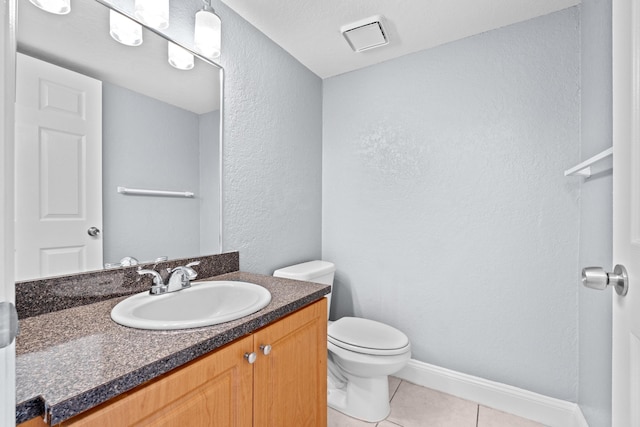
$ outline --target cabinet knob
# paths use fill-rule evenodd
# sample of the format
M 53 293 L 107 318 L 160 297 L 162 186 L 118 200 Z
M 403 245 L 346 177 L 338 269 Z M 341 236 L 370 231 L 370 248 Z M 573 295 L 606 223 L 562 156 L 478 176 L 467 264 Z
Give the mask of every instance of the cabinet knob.
M 268 355 L 271 351 L 271 345 L 261 345 L 259 348 L 261 349 L 264 355 Z
M 252 353 L 246 353 L 244 354 L 244 358 L 247 359 L 248 363 L 252 364 L 256 361 L 257 357 L 256 353 L 254 352 L 250 352 Z

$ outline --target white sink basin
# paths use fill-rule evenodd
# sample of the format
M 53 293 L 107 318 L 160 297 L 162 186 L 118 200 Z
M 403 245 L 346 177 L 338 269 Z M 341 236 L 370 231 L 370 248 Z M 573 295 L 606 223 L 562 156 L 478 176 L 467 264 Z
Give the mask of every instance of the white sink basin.
M 180 291 L 157 295 L 150 295 L 147 291 L 133 295 L 117 304 L 111 311 L 111 316 L 114 321 L 122 325 L 142 329 L 164 330 L 193 328 L 213 325 L 237 319 L 256 312 L 268 305 L 271 299 L 271 295 L 269 291 L 261 286 L 245 282 L 229 281 L 206 281 L 202 282 L 193 282 L 191 287 Z

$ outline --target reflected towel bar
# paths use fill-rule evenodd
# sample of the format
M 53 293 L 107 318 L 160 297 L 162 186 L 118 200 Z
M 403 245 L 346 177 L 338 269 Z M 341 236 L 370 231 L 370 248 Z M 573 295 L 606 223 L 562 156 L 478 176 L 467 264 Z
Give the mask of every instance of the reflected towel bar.
M 176 197 L 193 198 L 194 194 L 193 192 L 183 191 L 171 191 L 157 190 L 139 189 L 129 188 L 118 186 L 116 191 L 121 194 L 135 195 L 154 196 Z
M 613 147 L 610 147 L 602 152 L 567 170 L 564 173 L 565 176 L 579 175 L 585 177 L 591 177 L 591 170 L 590 166 L 599 161 L 613 154 Z

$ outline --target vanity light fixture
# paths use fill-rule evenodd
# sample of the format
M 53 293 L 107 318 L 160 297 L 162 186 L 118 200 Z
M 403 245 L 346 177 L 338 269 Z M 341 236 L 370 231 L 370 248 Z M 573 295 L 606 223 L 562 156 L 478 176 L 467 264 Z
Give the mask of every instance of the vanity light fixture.
M 41 9 L 50 13 L 62 15 L 70 13 L 70 0 L 29 0 L 32 4 Z
M 135 0 L 135 17 L 140 20 L 144 24 L 156 29 L 166 29 L 169 25 L 169 0 Z
M 168 41 L 168 60 L 169 64 L 178 69 L 183 70 L 191 70 L 194 66 L 194 56 L 190 52 L 174 43 Z
M 221 53 L 221 19 L 216 15 L 214 10 L 211 5 L 211 0 L 203 0 L 204 5 L 203 9 L 197 12 L 195 16 L 195 24 L 194 43 L 197 51 L 206 57 L 214 59 L 219 57 Z
M 141 45 L 143 41 L 142 26 L 131 19 L 113 10 L 110 10 L 110 34 L 113 39 L 127 46 L 137 46 Z

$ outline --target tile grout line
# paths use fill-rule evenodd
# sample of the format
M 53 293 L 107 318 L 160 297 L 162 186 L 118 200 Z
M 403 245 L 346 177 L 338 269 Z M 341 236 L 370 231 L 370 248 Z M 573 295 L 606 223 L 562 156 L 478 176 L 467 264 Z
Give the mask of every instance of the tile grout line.
M 397 387 L 395 389 L 393 393 L 393 394 L 389 400 L 391 402 L 395 396 L 396 394 L 403 382 L 403 380 L 401 380 Z
M 401 380 L 400 381 L 394 391 L 389 400 L 389 402 L 393 401 L 394 398 L 403 382 L 405 381 Z M 387 420 L 388 419 L 382 420 L 397 426 L 400 427 L 404 427 L 400 425 Z M 380 423 L 378 423 L 377 422 L 376 427 L 378 427 Z

